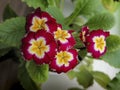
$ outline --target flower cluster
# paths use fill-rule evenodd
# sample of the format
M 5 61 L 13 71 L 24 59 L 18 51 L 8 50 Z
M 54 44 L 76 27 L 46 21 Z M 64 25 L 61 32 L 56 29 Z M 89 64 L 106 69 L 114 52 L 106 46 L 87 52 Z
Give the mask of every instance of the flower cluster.
M 88 27 L 84 26 L 86 27 L 83 27 L 80 33 L 80 37 L 81 41 L 85 44 L 86 47 L 88 52 L 91 53 L 94 58 L 98 58 L 104 54 L 105 54 L 106 50 L 106 39 L 109 35 L 109 32 L 106 32 L 100 29 L 96 30 L 93 30 L 90 32 Z
M 51 70 L 52 70 L 58 73 L 65 72 L 66 72 L 72 69 L 77 65 L 78 61 L 78 56 L 77 52 L 73 47 L 75 44 L 76 43 L 74 38 L 72 35 L 72 31 L 70 30 L 63 30 L 61 25 L 57 23 L 55 19 L 49 14 L 46 12 L 40 10 L 40 8 L 39 8 L 35 10 L 36 11 L 32 13 L 27 16 L 26 23 L 26 32 L 27 32 L 25 36 L 22 40 L 22 53 L 26 61 L 27 60 L 33 60 L 37 63 L 35 64 L 49 64 Z

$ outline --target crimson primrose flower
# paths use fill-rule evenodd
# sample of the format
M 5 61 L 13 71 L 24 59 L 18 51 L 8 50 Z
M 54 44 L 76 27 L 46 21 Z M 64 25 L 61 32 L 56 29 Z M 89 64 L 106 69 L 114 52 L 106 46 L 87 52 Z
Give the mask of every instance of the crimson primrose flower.
M 65 51 L 67 50 L 62 50 L 58 51 L 56 55 L 55 56 L 54 60 L 50 63 L 50 69 L 58 73 L 65 72 L 67 72 L 75 67 L 78 63 L 78 54 L 76 50 L 74 49 L 68 49 L 70 50 Z
M 50 63 L 51 59 L 52 61 L 56 53 L 56 51 L 57 45 L 53 36 L 51 33 L 47 32 L 44 30 L 40 30 L 36 32 L 31 32 L 27 33 L 27 34 L 22 40 L 22 53 L 26 61 L 27 60 L 31 60 L 33 59 L 37 64 Z
M 71 48 L 75 45 L 76 42 L 73 36 L 72 37 L 72 32 L 74 31 L 70 30 L 63 30 L 61 25 L 59 24 L 56 31 L 54 33 L 54 37 L 56 40 L 58 44 L 59 48 L 59 49 L 66 50 L 70 49 Z
M 89 28 L 87 26 L 83 26 L 81 31 L 80 34 L 80 38 L 82 42 L 86 45 L 86 36 L 89 35 Z
M 53 33 L 57 28 L 57 24 L 55 19 L 50 15 L 46 12 L 40 10 L 40 8 L 38 8 L 35 10 L 36 11 L 30 14 L 26 17 L 26 30 L 28 31 L 37 32 L 39 30 L 43 30 L 43 29 L 49 32 Z
M 87 50 L 87 51 L 91 53 L 94 58 L 98 58 L 104 54 L 105 54 L 106 50 L 106 39 L 109 35 L 109 32 L 105 32 L 105 31 L 98 29 L 100 30 L 94 30 L 90 32 L 89 36 L 86 37 L 87 45 L 86 44 Z

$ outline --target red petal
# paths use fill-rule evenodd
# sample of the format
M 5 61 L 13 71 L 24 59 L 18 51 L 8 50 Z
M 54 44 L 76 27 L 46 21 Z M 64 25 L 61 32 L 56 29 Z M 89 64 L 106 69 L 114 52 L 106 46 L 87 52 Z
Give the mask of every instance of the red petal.
M 52 21 L 50 21 L 46 22 L 46 23 L 49 29 L 49 32 L 53 33 L 53 32 L 57 30 L 57 23 Z
M 30 40 L 34 38 L 35 33 L 33 32 L 28 32 L 22 40 L 23 45 L 25 43 L 29 43 Z
M 23 55 L 26 61 L 27 60 L 31 60 L 32 58 L 32 54 L 29 53 L 28 49 L 30 45 L 31 44 L 26 44 L 28 43 L 24 44 L 23 43 L 21 50 Z

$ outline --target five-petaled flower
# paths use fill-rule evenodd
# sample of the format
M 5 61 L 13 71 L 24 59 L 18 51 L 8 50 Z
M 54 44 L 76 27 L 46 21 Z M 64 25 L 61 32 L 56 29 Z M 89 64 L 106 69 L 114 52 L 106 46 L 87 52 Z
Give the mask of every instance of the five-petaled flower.
M 109 35 L 109 32 L 106 32 L 102 30 L 94 30 L 90 32 L 89 36 L 86 37 L 87 43 L 86 47 L 87 47 L 88 52 L 90 52 L 94 58 L 98 58 L 104 54 L 105 54 L 107 46 L 106 48 L 106 37 L 110 36 Z
M 31 32 L 27 33 L 27 34 L 22 40 L 22 49 L 23 55 L 26 60 L 33 60 L 31 59 L 36 60 L 34 61 L 38 64 L 48 63 L 49 64 L 50 62 L 54 57 L 56 53 L 56 49 L 57 45 L 53 36 L 51 33 L 45 31 L 45 30 L 41 30 L 36 32 Z
M 58 73 L 65 72 L 67 72 L 75 67 L 78 63 L 78 54 L 76 50 L 74 49 L 70 49 L 68 50 L 64 50 L 66 51 L 62 50 L 58 51 L 56 55 L 55 56 L 54 60 L 50 63 L 50 68 L 54 71 Z
M 27 16 L 26 23 L 26 30 L 28 31 L 37 32 L 39 30 L 45 30 L 52 33 L 55 31 L 56 31 L 57 27 L 57 24 L 55 19 L 50 15 L 46 12 L 40 10 L 40 8 L 38 8 L 35 10 L 36 11 L 32 13 Z
M 72 30 L 63 30 L 61 25 L 59 24 L 56 31 L 54 33 L 54 37 L 56 40 L 58 44 L 60 50 L 61 49 L 66 50 L 72 48 L 75 44 L 76 42 L 73 36 L 72 35 Z

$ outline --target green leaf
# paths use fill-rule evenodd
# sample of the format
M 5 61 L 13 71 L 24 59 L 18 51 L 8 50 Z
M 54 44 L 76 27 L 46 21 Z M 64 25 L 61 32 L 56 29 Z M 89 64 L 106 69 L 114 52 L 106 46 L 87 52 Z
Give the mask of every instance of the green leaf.
M 80 14 L 81 15 L 87 16 L 91 16 L 95 14 L 96 13 L 101 13 L 99 11 L 100 9 L 102 13 L 104 10 L 104 9 L 100 0 L 75 0 L 76 7 L 77 9 L 81 9 Z M 80 5 L 81 5 L 81 6 L 80 7 Z
M 93 71 L 93 61 L 94 59 L 89 57 L 88 58 L 84 58 L 81 63 L 79 67 L 78 66 L 78 70 L 83 71 L 84 70 Z
M 85 88 L 87 88 L 93 84 L 93 77 L 90 72 L 86 70 L 84 70 L 80 71 L 77 75 L 77 79 L 78 83 L 84 87 Z
M 107 53 L 101 58 L 111 65 L 117 68 L 120 68 L 120 58 L 119 60 L 120 56 L 120 37 L 115 35 L 111 35 L 111 36 L 107 38 L 107 46 L 108 50 Z
M 49 68 L 47 64 L 39 65 L 35 64 L 35 62 L 31 61 L 29 62 L 27 62 L 26 67 L 29 74 L 33 81 L 39 84 L 45 82 L 48 78 L 48 76 Z
M 3 20 L 6 21 L 4 20 L 9 19 L 13 17 L 17 17 L 17 15 L 9 5 L 10 4 L 6 5 L 6 6 L 3 13 Z M 6 54 L 6 52 L 7 54 L 10 49 L 9 45 L 3 44 L 5 43 L 0 43 L 0 56 L 2 56 Z
M 111 35 L 106 39 L 107 49 L 108 51 L 106 52 L 113 52 L 119 49 L 120 47 L 120 36 L 115 35 Z
M 115 76 L 117 77 L 113 78 L 113 80 L 108 84 L 107 89 L 108 90 L 120 90 L 120 72 Z
M 102 29 L 107 30 L 111 29 L 114 25 L 115 24 L 115 20 L 114 16 L 110 13 L 101 13 L 103 14 L 99 14 L 94 16 L 90 19 L 88 21 L 86 24 L 86 26 L 90 26 L 88 27 L 93 30 L 94 29 Z
M 117 68 L 120 68 L 120 47 L 118 50 L 111 52 L 107 52 L 102 58 L 102 59 L 111 65 Z
M 8 53 L 11 49 L 12 48 L 2 48 L 4 49 L 0 49 L 0 57 L 3 56 Z
M 101 9 L 100 7 L 102 7 L 98 4 L 100 4 L 100 1 L 96 0 L 77 0 L 73 1 L 75 2 L 75 8 L 73 12 L 65 21 L 67 25 L 70 25 L 74 20 L 77 16 L 82 15 L 90 15 L 90 16 L 99 9 Z M 102 11 L 103 10 L 101 10 L 101 11 Z
M 22 65 L 19 67 L 18 74 L 18 79 L 19 79 L 21 84 L 25 90 L 39 90 L 37 86 L 30 77 L 24 65 Z M 40 86 L 39 87 L 40 89 Z
M 116 0 L 102 0 L 102 2 L 105 8 L 112 12 L 114 12 L 117 8 L 118 4 L 119 3 L 114 1 Z
M 57 7 L 52 7 L 50 6 L 45 10 L 52 15 L 57 21 L 59 23 L 63 24 L 64 22 L 64 17 L 62 13 Z
M 61 2 L 61 0 L 54 0 L 56 4 L 57 7 L 60 8 Z
M 9 19 L 13 17 L 17 17 L 17 15 L 9 5 L 7 5 L 4 10 L 3 15 L 3 20 Z
M 79 26 L 78 30 L 80 30 L 80 27 L 84 25 L 86 22 L 87 21 L 85 17 L 81 16 L 78 17 L 74 19 L 76 20 L 73 21 L 73 25 L 76 27 L 77 26 Z M 75 30 L 76 30 L 76 29 L 75 28 Z
M 4 54 L 9 53 L 7 52 L 11 50 L 11 47 L 8 47 L 10 46 L 0 42 L 0 57 L 6 55 Z
M 50 7 L 51 6 L 56 7 L 56 3 L 55 0 L 47 0 Z
M 26 2 L 26 4 L 30 7 L 36 8 L 40 7 L 41 9 L 45 9 L 47 6 L 48 5 L 47 0 L 23 0 L 21 1 Z
M 67 75 L 70 79 L 74 79 L 76 76 L 77 74 L 78 73 L 72 70 L 68 72 L 67 71 Z
M 100 84 L 98 85 L 100 85 L 105 88 L 106 88 L 107 85 L 110 81 L 110 79 L 107 74 L 106 74 L 102 72 L 97 71 L 93 71 L 92 74 L 96 82 Z
M 79 76 L 82 71 L 84 74 L 83 70 L 84 71 L 90 74 L 89 71 L 92 71 L 92 65 L 93 67 L 92 63 L 93 65 L 93 60 L 88 58 L 86 59 L 84 59 L 83 62 L 80 63 L 75 69 L 68 72 L 67 74 L 70 79 L 73 79 Z M 78 72 L 79 70 L 80 72 Z
M 21 43 L 21 39 L 22 39 L 25 33 L 25 18 L 21 17 L 19 17 L 15 18 L 9 19 L 4 22 L 0 24 L 0 42 L 7 45 L 11 47 L 20 47 Z

